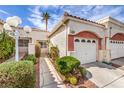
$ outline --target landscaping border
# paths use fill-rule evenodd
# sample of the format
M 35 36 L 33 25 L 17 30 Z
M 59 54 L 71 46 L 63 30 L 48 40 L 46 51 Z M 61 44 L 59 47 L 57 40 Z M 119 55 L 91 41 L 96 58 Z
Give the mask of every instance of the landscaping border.
M 35 81 L 36 88 L 40 88 L 40 67 L 39 69 L 40 65 L 40 62 L 38 62 L 35 66 L 35 71 L 36 79 L 36 83 Z
M 52 62 L 48 62 L 51 63 L 51 64 L 58 76 L 61 80 L 61 82 L 63 82 L 67 89 L 68 88 L 98 88 L 98 86 L 96 84 L 89 80 L 85 79 L 83 82 L 83 84 L 76 85 L 76 86 L 66 83 L 64 83 L 61 75 L 59 75 L 61 74 L 57 72 L 54 66 L 53 61 L 52 59 L 48 57 L 48 59 Z
M 48 58 L 45 58 L 46 62 L 48 65 L 48 66 L 52 73 L 54 78 L 55 78 L 55 80 L 58 84 L 59 87 L 66 88 L 66 85 L 64 84 L 62 79 L 59 74 L 56 70 L 51 62 L 52 62 L 50 58 L 46 57 Z

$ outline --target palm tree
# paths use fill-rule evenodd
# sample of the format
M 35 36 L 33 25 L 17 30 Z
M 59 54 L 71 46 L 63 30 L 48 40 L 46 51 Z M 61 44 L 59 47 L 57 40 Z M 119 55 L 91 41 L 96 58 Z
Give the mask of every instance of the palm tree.
M 46 30 L 47 32 L 48 22 L 49 18 L 50 20 L 50 16 L 48 12 L 43 12 L 42 16 L 44 21 L 45 21 L 46 26 Z

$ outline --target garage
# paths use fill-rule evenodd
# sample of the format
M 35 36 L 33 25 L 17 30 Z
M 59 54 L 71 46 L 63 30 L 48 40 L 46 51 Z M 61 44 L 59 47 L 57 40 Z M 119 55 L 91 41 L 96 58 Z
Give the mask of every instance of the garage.
M 117 58 L 124 57 L 124 41 L 116 40 L 111 40 L 110 43 L 111 55 L 111 59 L 116 59 Z
M 75 38 L 74 41 L 74 49 L 75 53 L 74 51 L 73 56 L 80 60 L 81 64 L 89 63 L 92 62 L 96 62 L 96 57 L 97 53 L 96 49 L 97 51 L 97 40 L 96 39 L 92 39 L 80 38 Z

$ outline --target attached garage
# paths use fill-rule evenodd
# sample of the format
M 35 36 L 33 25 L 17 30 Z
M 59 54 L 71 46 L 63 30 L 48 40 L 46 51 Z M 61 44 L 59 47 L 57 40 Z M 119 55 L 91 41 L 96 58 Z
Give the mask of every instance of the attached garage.
M 95 62 L 97 59 L 96 54 L 97 56 L 97 40 L 95 39 L 90 39 L 80 38 L 76 37 L 74 41 L 74 45 L 75 53 L 74 51 L 73 56 L 80 60 L 81 64 L 90 63 L 91 62 Z
M 110 43 L 111 55 L 111 59 L 116 59 L 117 58 L 124 57 L 124 41 L 115 40 L 111 40 Z
M 78 59 L 79 61 L 80 59 L 81 64 L 84 64 L 92 62 L 96 62 L 98 59 L 98 55 L 99 55 L 98 53 L 101 48 L 101 39 L 97 34 L 90 31 L 82 31 L 74 35 L 69 35 L 68 38 L 68 49 L 74 52 L 71 52 L 71 56 L 72 56 Z
M 105 46 L 104 42 L 105 32 L 105 25 L 95 22 L 85 19 L 65 13 L 62 19 L 55 27 L 50 35 L 49 36 L 51 44 L 58 47 L 59 51 L 59 53 L 60 57 L 67 56 L 72 56 L 80 60 L 81 64 L 85 64 L 87 63 L 99 61 L 100 57 L 99 55 L 99 51 L 103 49 Z
M 122 33 L 118 33 L 116 34 L 111 38 L 110 45 L 111 55 L 111 59 L 116 59 L 117 58 L 124 57 L 124 34 Z

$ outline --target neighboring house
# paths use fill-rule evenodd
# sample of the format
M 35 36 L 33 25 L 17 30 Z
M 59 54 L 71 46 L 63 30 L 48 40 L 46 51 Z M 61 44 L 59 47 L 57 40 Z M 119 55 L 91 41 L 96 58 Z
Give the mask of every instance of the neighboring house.
M 106 17 L 104 18 L 96 21 L 98 22 L 105 25 L 106 28 L 105 33 L 106 34 L 105 37 L 106 48 L 107 50 L 110 49 L 110 53 L 111 59 L 120 58 L 120 57 L 124 57 L 124 23 L 121 22 L 111 17 Z
M 28 34 L 23 30 L 23 27 L 19 27 L 19 28 L 16 29 L 18 30 L 20 34 L 19 41 L 19 52 L 25 52 L 29 54 L 34 54 L 35 52 L 35 43 L 38 42 L 41 44 L 41 52 L 47 52 L 48 50 L 47 46 L 48 47 L 47 43 L 48 41 L 48 34 L 50 33 L 43 30 L 35 28 L 32 28 L 32 32 Z M 1 20 L 0 21 L 0 33 L 3 29 L 3 25 L 5 22 Z M 14 37 L 14 35 L 11 30 L 8 34 L 13 37 Z
M 62 18 L 58 23 L 53 29 L 49 36 L 50 40 L 51 43 L 55 46 L 57 46 L 60 52 L 60 57 L 65 56 L 73 56 L 80 60 L 82 64 L 87 63 L 98 61 L 109 61 L 112 59 L 118 58 L 120 57 L 124 57 L 124 24 L 110 17 L 107 17 L 103 19 L 99 20 L 95 22 L 75 16 L 68 14 L 70 13 L 65 12 L 64 16 Z M 108 40 L 111 39 L 110 41 Z
M 32 28 L 32 33 L 31 31 L 28 35 L 27 33 L 23 31 L 23 28 L 21 28 L 19 29 L 20 33 L 19 43 L 20 51 L 28 51 L 29 54 L 34 54 L 35 52 L 35 46 L 36 42 L 39 42 L 41 45 L 41 52 L 47 52 L 48 51 L 47 48 L 48 47 L 47 44 L 48 40 L 48 36 L 49 32 L 46 32 L 46 31 L 35 28 Z

